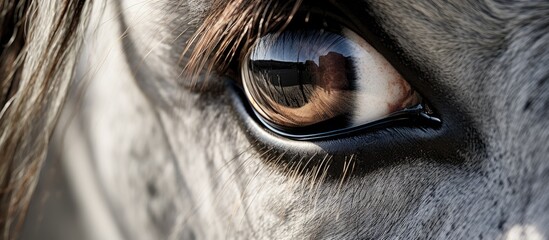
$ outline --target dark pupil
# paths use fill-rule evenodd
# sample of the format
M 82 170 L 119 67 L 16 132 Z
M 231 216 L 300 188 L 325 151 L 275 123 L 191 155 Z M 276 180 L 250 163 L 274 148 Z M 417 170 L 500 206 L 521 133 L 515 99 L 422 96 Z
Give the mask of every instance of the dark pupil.
M 347 49 L 346 39 L 339 35 L 330 32 L 316 31 L 314 32 L 287 32 L 274 39 L 269 36 L 262 38 L 252 53 L 249 62 L 249 70 L 255 80 L 253 84 L 256 88 L 261 89 L 261 97 L 267 97 L 272 101 L 281 105 L 294 108 L 302 107 L 309 102 L 314 91 L 350 90 L 354 79 L 352 59 Z

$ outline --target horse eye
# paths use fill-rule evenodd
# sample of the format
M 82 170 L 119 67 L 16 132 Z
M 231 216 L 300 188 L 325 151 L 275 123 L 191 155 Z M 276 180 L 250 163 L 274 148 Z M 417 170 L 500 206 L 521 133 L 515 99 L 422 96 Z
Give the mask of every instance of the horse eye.
M 338 31 L 331 31 L 321 28 L 316 29 L 307 29 L 287 30 L 277 34 L 268 34 L 260 38 L 249 51 L 241 65 L 242 82 L 245 94 L 253 109 L 264 124 L 280 133 L 294 136 L 316 134 L 354 128 L 381 120 L 394 114 L 421 106 L 422 98 L 385 58 L 362 38 L 348 28 L 342 28 Z

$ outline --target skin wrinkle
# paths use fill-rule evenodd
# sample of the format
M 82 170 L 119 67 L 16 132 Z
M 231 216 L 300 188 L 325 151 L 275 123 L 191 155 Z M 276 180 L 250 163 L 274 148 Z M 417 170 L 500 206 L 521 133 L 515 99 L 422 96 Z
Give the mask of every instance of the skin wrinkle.
M 548 123 L 539 119 L 547 115 L 547 64 L 549 55 L 544 47 L 549 40 L 544 28 L 549 7 L 541 1 L 501 4 L 494 1 L 429 2 L 403 1 L 368 1 L 366 10 L 418 66 L 433 77 L 425 81 L 434 89 L 426 97 L 442 106 L 446 104 L 471 118 L 472 128 L 478 130 L 481 140 L 469 132 L 456 141 L 466 141 L 468 146 L 457 151 L 465 162 L 453 163 L 442 162 L 441 156 L 409 157 L 396 164 L 381 165 L 365 174 L 333 179 L 328 176 L 327 162 L 334 162 L 334 155 L 317 146 L 309 152 L 294 152 L 305 144 L 295 143 L 296 148 L 278 150 L 282 144 L 267 142 L 249 136 L 254 133 L 235 113 L 230 96 L 222 91 L 200 94 L 180 87 L 186 76 L 180 74 L 189 58 L 180 58 L 186 44 L 211 3 L 196 0 L 184 1 L 163 0 L 143 2 L 139 9 L 127 7 L 131 1 L 120 0 L 120 5 L 107 4 L 108 9 L 123 16 L 112 21 L 121 29 L 113 33 L 106 31 L 93 41 L 111 41 L 127 29 L 127 35 L 112 53 L 121 57 L 109 67 L 120 70 L 99 74 L 85 97 L 81 114 L 89 120 L 83 122 L 81 137 L 89 139 L 92 160 L 105 168 L 98 168 L 100 181 L 109 193 L 107 200 L 119 209 L 121 227 L 132 234 L 131 239 L 222 239 L 262 239 L 266 238 L 287 239 L 319 238 L 350 239 L 511 239 L 515 231 L 523 231 L 523 237 L 538 235 L 547 238 L 547 184 Z M 158 184 L 154 198 L 163 200 L 153 208 L 148 205 L 153 199 L 146 190 L 147 181 L 163 179 L 163 184 Z M 149 169 L 167 167 L 173 167 L 174 174 L 150 173 Z M 358 153 L 352 155 L 355 163 L 368 162 L 371 156 Z M 105 146 L 106 138 L 117 142 L 116 148 Z M 486 143 L 486 151 L 477 151 L 479 143 Z M 174 217 L 158 218 L 163 212 L 172 213 Z M 212 81 L 223 82 L 218 76 L 210 76 Z M 113 177 L 103 172 L 107 170 L 116 173 Z M 392 135 L 402 134 L 397 130 L 391 130 Z M 529 109 L 523 107 L 530 100 Z

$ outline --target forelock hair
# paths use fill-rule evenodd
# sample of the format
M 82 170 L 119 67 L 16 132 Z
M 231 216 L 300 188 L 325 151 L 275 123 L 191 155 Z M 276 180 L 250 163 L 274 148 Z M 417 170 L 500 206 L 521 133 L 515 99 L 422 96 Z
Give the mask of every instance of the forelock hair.
M 39 172 L 46 156 L 49 140 L 63 104 L 69 83 L 71 79 L 84 29 L 86 25 L 85 16 L 90 9 L 91 0 L 0 0 L 0 169 L 0 239 L 14 239 L 21 225 L 38 178 Z

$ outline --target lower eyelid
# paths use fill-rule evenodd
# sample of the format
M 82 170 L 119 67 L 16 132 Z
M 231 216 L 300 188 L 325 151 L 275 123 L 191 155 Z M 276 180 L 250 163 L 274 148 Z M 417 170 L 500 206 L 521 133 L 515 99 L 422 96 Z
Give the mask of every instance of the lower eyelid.
M 300 165 L 304 163 L 299 159 L 312 159 L 308 163 L 312 167 L 322 164 L 325 156 L 331 159 L 329 175 L 333 177 L 341 173 L 341 165 L 343 160 L 348 159 L 352 156 L 356 161 L 356 174 L 363 174 L 375 169 L 410 159 L 439 159 L 443 162 L 454 163 L 461 162 L 460 158 L 448 155 L 448 151 L 462 147 L 462 141 L 452 141 L 450 145 L 447 139 L 449 135 L 446 128 L 421 128 L 413 123 L 407 122 L 365 130 L 354 134 L 347 134 L 343 137 L 306 141 L 294 140 L 274 134 L 258 122 L 250 106 L 243 102 L 241 89 L 228 81 L 228 94 L 232 102 L 233 110 L 237 117 L 238 122 L 249 140 L 260 153 L 267 148 L 270 154 L 276 153 L 285 157 L 277 160 L 276 166 Z M 271 161 L 268 157 L 263 161 Z

